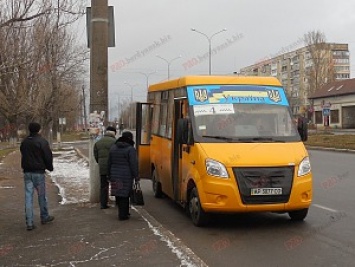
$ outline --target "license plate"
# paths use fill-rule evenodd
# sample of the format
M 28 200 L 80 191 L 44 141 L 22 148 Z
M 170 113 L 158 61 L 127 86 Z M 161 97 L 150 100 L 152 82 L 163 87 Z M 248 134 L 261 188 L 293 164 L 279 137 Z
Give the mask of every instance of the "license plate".
M 282 188 L 252 188 L 251 191 L 251 195 L 282 195 Z

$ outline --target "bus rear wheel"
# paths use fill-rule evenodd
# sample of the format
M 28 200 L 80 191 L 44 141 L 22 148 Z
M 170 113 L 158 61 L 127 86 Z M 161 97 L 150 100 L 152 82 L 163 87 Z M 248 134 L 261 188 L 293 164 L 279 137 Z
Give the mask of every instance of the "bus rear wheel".
M 207 224 L 209 219 L 209 217 L 207 213 L 202 209 L 199 198 L 198 194 L 197 189 L 195 186 L 191 191 L 189 201 L 188 208 L 189 214 L 191 218 L 194 225 L 197 226 L 203 226 Z
M 154 195 L 157 198 L 162 198 L 163 195 L 161 183 L 157 181 L 156 169 L 155 171 L 154 169 L 152 176 L 152 183 Z
M 308 208 L 304 209 L 292 211 L 289 211 L 288 213 L 292 221 L 303 221 L 307 215 L 308 213 Z

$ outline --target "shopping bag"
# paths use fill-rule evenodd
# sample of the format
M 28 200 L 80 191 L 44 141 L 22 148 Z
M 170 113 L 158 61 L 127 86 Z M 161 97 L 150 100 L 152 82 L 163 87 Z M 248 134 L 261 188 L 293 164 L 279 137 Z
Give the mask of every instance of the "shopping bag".
M 131 201 L 133 205 L 143 206 L 144 204 L 144 199 L 143 194 L 141 189 L 140 184 L 139 182 L 135 182 L 133 185 L 132 193 L 132 197 Z

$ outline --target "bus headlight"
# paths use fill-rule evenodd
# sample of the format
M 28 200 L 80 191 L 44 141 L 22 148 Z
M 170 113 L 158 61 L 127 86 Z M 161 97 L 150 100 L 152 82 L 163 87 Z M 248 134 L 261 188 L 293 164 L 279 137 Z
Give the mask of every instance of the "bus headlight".
M 221 163 L 217 161 L 210 159 L 206 159 L 206 169 L 208 174 L 212 176 L 215 176 L 223 178 L 229 178 L 227 171 L 224 165 Z
M 311 167 L 309 159 L 309 157 L 305 157 L 301 162 L 299 166 L 298 172 L 298 176 L 302 176 L 307 174 L 311 171 Z

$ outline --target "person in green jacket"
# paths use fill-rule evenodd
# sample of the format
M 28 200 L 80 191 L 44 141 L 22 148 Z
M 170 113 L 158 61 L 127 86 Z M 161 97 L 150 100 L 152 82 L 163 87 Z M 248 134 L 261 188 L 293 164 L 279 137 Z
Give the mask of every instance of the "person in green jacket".
M 108 195 L 109 183 L 107 175 L 108 165 L 108 160 L 109 152 L 111 147 L 116 141 L 116 129 L 109 125 L 106 129 L 104 136 L 100 140 L 95 143 L 94 148 L 94 156 L 96 161 L 99 165 L 100 181 L 100 199 L 101 209 L 105 209 L 109 208 L 108 203 Z

